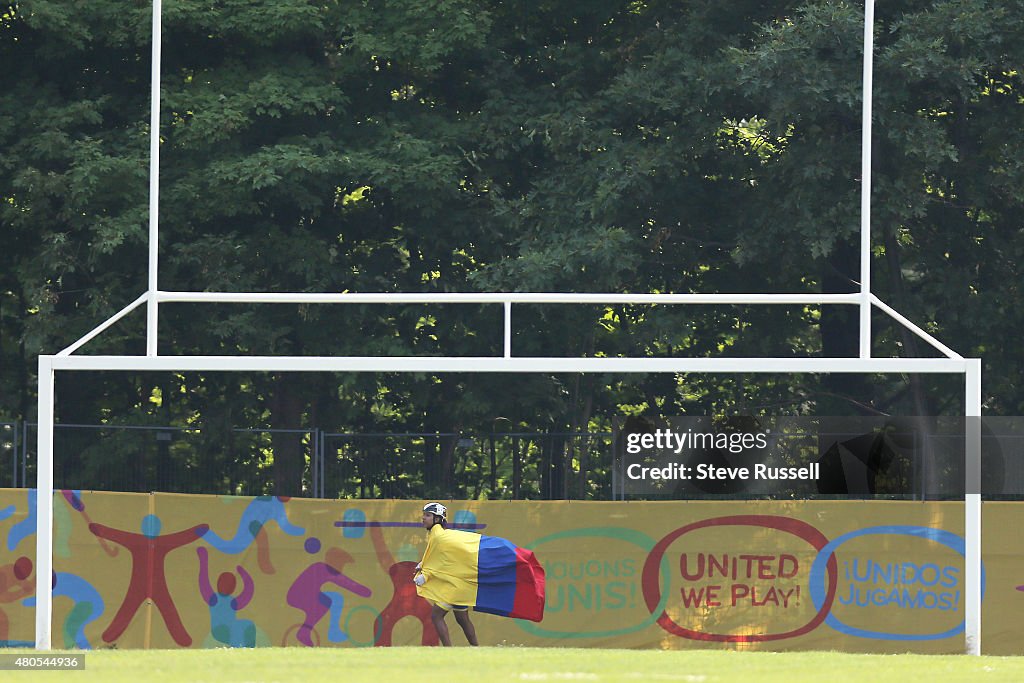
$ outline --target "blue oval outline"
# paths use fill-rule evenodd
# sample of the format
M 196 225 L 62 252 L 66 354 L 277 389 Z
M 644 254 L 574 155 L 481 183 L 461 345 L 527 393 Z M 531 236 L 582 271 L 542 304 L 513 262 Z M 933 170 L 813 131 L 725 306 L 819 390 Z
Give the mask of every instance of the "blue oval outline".
M 873 527 L 869 527 L 844 534 L 831 541 L 819 551 L 811 568 L 808 580 L 812 601 L 816 609 L 820 609 L 824 598 L 824 569 L 829 559 L 841 545 L 857 537 L 872 535 L 904 535 L 935 542 L 943 545 L 966 558 L 966 543 L 963 537 L 941 529 L 909 525 L 885 525 Z M 945 639 L 964 632 L 966 619 L 956 626 L 944 632 L 933 634 L 906 634 L 871 631 L 847 625 L 830 611 L 825 620 L 828 626 L 843 634 L 871 639 L 888 640 L 923 641 Z M 982 564 L 981 583 L 982 600 L 984 596 L 986 582 L 984 564 Z

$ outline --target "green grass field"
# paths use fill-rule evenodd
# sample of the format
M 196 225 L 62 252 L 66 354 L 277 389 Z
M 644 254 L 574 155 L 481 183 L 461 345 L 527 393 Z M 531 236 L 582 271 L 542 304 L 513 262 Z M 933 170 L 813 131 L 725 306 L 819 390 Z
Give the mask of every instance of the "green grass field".
M 108 683 L 155 683 L 163 681 L 207 681 L 211 683 L 254 681 L 330 681 L 334 683 L 471 683 L 547 681 L 674 681 L 694 683 L 745 681 L 793 683 L 797 681 L 854 681 L 866 683 L 942 683 L 986 681 L 1024 681 L 1024 658 L 905 655 L 856 655 L 825 652 L 783 653 L 749 653 L 718 651 L 670 651 L 533 648 L 440 648 L 404 647 L 364 649 L 309 649 L 106 651 L 86 652 L 86 671 L 33 671 L 0 673 L 2 680 L 63 681 L 94 681 Z

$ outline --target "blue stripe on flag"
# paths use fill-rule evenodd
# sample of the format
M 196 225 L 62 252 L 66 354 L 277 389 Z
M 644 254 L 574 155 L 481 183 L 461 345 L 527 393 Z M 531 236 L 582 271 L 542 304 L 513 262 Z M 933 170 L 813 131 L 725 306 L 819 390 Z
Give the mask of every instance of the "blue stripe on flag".
M 481 535 L 480 540 L 478 560 L 478 591 L 475 610 L 506 616 L 513 610 L 516 591 L 517 573 L 517 557 L 514 545 L 505 539 Z

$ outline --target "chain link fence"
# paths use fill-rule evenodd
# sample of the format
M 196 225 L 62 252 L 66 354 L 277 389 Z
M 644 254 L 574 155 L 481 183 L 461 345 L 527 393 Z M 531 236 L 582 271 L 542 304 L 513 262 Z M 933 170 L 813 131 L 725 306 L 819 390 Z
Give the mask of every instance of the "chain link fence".
M 324 485 L 321 495 L 330 498 L 411 498 L 608 500 L 611 496 L 612 439 L 610 433 L 505 432 L 477 434 L 433 433 L 322 433 L 320 440 L 323 451 L 320 463 Z
M 319 486 L 314 465 L 316 459 L 318 430 L 233 429 L 215 430 L 198 427 L 180 427 L 157 425 L 114 425 L 60 424 L 54 428 L 54 484 L 55 488 L 139 492 L 152 491 L 233 495 L 267 495 L 275 492 L 274 465 L 275 437 L 290 437 L 299 443 L 301 462 L 300 486 L 291 494 L 313 497 Z M 15 448 L 17 465 L 12 483 L 15 487 L 35 486 L 36 474 L 37 424 L 24 423 L 20 440 Z
M 614 460 L 612 432 L 369 433 L 330 432 L 315 428 L 278 429 L 195 426 L 60 424 L 54 427 L 54 482 L 56 488 L 140 492 L 191 493 L 252 496 L 272 494 L 314 498 L 473 499 L 506 500 L 622 500 L 648 497 L 626 490 L 622 463 Z M 962 498 L 963 456 L 920 458 L 915 442 L 874 455 L 870 443 L 865 463 L 874 458 L 885 466 L 874 477 L 875 486 L 862 492 L 851 490 L 843 497 L 926 499 Z M 984 496 L 991 500 L 1024 500 L 1024 421 L 1019 418 L 986 418 L 982 449 Z M 0 489 L 35 486 L 37 430 L 34 423 L 0 420 Z M 733 493 L 692 484 L 671 493 L 670 498 L 709 499 L 760 497 L 745 489 Z M 953 452 L 943 444 L 944 434 L 926 434 L 923 452 Z M 805 459 L 825 462 L 830 455 L 816 437 Z M 279 465 L 287 451 L 290 457 L 291 477 L 282 485 Z M 831 435 L 850 449 L 862 436 Z M 844 473 L 850 463 L 839 456 Z M 767 497 L 788 497 L 777 492 Z
M 56 488 L 141 492 L 153 491 L 231 495 L 264 495 L 278 493 L 275 477 L 275 451 L 285 439 L 300 449 L 300 485 L 287 495 L 317 498 L 416 498 L 609 500 L 612 494 L 612 441 L 610 433 L 508 432 L 476 434 L 435 433 L 360 433 L 326 432 L 317 428 L 281 429 L 210 428 L 201 426 L 57 424 L 54 430 L 54 484 Z M 32 487 L 36 479 L 37 425 L 31 422 L 0 422 L 0 487 Z

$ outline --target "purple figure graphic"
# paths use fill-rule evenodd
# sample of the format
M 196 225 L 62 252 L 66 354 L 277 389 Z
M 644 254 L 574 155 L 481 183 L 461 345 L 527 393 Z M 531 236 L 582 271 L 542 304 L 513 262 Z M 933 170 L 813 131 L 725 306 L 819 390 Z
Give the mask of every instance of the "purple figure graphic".
M 60 490 L 68 506 L 73 510 L 81 514 L 87 525 L 91 525 L 93 521 L 87 513 L 85 506 L 82 500 L 82 490 Z M 119 548 L 105 539 L 97 537 L 100 544 L 106 554 L 111 557 L 117 556 Z M 69 552 L 64 556 L 70 555 Z
M 287 604 L 303 612 L 305 616 L 296 636 L 299 642 L 310 647 L 314 646 L 312 639 L 312 631 L 322 618 L 331 611 L 341 594 L 335 593 L 331 596 L 320 589 L 326 584 L 333 584 L 362 597 L 369 597 L 372 593 L 369 588 L 344 575 L 344 565 L 352 561 L 352 557 L 341 548 L 330 548 L 325 555 L 325 562 L 316 562 L 305 569 L 295 580 L 289 589 L 286 598 Z M 339 639 L 338 633 L 331 629 L 335 639 Z M 336 606 L 333 612 L 340 614 L 340 609 Z

